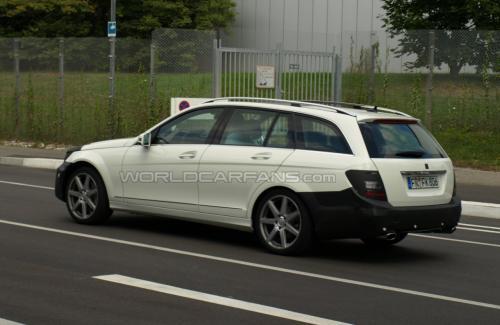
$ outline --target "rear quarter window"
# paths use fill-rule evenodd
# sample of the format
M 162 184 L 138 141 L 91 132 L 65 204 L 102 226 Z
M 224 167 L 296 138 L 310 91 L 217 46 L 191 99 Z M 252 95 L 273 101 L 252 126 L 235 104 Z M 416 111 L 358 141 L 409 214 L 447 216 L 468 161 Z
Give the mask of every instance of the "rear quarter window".
M 298 116 L 299 129 L 297 133 L 297 137 L 301 148 L 306 150 L 321 151 L 345 154 L 353 154 L 347 142 L 338 127 L 331 123 L 316 118 L 303 116 Z

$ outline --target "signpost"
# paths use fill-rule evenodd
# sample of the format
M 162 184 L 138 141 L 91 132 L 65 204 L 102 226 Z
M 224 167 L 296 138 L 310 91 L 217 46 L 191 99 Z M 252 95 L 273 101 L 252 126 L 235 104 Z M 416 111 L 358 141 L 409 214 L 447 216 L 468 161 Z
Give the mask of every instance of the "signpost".
M 108 24 L 107 33 L 108 37 L 116 37 L 117 35 L 117 26 L 116 21 L 109 21 Z
M 256 68 L 256 87 L 266 89 L 275 88 L 275 67 L 271 66 L 257 65 Z
M 116 133 L 116 128 L 114 106 L 115 84 L 115 48 L 117 31 L 116 20 L 116 0 L 111 0 L 110 11 L 110 20 L 107 27 L 108 36 L 110 44 L 110 51 L 109 58 L 110 62 L 109 66 L 110 70 L 109 81 L 109 123 L 108 125 L 110 136 L 114 137 Z

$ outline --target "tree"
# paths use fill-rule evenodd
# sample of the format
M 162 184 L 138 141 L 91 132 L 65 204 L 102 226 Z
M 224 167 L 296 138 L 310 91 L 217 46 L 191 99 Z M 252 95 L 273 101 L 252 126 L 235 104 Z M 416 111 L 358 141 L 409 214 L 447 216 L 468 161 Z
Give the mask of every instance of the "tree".
M 0 35 L 9 37 L 14 36 L 54 37 L 61 36 L 69 36 L 76 37 L 91 36 L 102 37 L 106 36 L 106 26 L 109 19 L 110 0 L 0 0 Z M 235 15 L 234 10 L 235 6 L 233 0 L 117 0 L 118 36 L 123 37 L 150 38 L 153 30 L 160 27 L 171 28 L 204 29 L 225 28 L 231 24 Z
M 484 59 L 495 52 L 491 44 L 498 44 L 499 41 L 491 40 L 491 33 L 480 32 L 483 30 L 500 30 L 500 6 L 497 0 L 436 0 L 432 1 L 424 0 L 383 0 L 383 8 L 386 12 L 383 18 L 384 26 L 392 37 L 400 36 L 399 49 L 395 52 L 400 55 L 407 54 L 417 54 L 417 60 L 410 65 L 410 67 L 419 67 L 426 66 L 429 49 L 429 33 L 425 30 L 435 30 L 435 64 L 439 67 L 442 63 L 449 65 L 451 75 L 457 75 L 465 64 L 478 66 L 486 63 Z
M 82 36 L 88 36 L 92 29 L 92 17 L 95 7 L 91 1 L 87 0 L 40 0 L 36 1 L 16 0 L 2 0 L 0 3 L 0 34 L 2 37 L 23 36 L 44 37 L 67 36 L 81 37 Z

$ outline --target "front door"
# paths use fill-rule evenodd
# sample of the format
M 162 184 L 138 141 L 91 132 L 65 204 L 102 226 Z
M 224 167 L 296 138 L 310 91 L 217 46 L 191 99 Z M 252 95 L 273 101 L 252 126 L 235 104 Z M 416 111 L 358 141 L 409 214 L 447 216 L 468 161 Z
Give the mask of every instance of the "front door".
M 137 145 L 130 148 L 125 155 L 122 166 L 121 177 L 123 184 L 124 196 L 128 204 L 138 206 L 146 206 L 171 210 L 198 211 L 197 169 L 202 155 L 209 145 L 210 137 L 214 128 L 223 112 L 222 108 L 211 108 L 191 111 L 165 123 L 153 132 L 152 145 L 148 148 Z

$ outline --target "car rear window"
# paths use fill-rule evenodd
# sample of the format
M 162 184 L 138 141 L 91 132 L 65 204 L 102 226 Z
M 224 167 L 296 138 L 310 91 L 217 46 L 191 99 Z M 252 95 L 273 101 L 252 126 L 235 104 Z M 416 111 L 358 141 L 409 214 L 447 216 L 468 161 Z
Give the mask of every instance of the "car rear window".
M 404 159 L 413 158 L 442 158 L 447 156 L 429 132 L 418 123 L 410 121 L 398 121 L 384 120 L 379 121 L 360 123 L 361 132 L 371 158 L 400 158 Z

